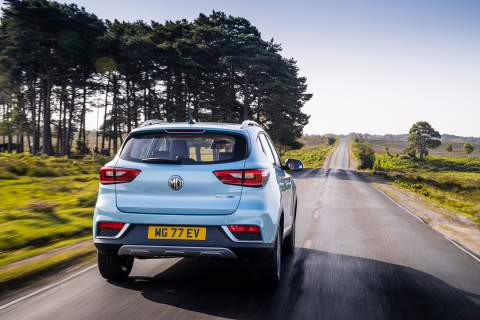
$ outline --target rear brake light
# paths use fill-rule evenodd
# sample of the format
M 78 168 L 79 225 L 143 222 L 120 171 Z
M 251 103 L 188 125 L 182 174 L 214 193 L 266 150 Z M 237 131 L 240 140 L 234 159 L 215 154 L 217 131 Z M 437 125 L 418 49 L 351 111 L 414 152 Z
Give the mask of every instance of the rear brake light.
M 97 225 L 98 229 L 107 230 L 121 230 L 125 225 L 125 223 L 121 222 L 110 222 L 104 221 L 102 222 L 97 222 L 99 223 Z
M 237 185 L 251 187 L 261 187 L 265 185 L 268 179 L 269 173 L 268 169 L 247 169 L 243 170 L 221 170 L 213 172 L 218 179 L 224 184 Z
M 229 225 L 228 228 L 230 232 L 235 233 L 260 233 L 261 231 L 260 227 L 256 225 Z
M 118 168 L 104 167 L 100 169 L 100 182 L 103 184 L 109 184 L 124 183 L 133 181 L 137 176 L 142 171 L 138 169 L 122 168 Z
M 165 131 L 168 133 L 203 133 L 206 131 L 202 129 L 166 129 Z

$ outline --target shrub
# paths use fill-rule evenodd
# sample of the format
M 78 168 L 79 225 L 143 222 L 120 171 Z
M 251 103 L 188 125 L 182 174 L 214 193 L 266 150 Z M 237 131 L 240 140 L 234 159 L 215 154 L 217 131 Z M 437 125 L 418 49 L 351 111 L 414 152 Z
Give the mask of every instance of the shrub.
M 78 198 L 78 205 L 83 208 L 86 208 L 95 206 L 97 198 L 95 194 L 91 194 L 93 195 L 83 196 Z
M 56 204 L 52 203 L 36 202 L 32 202 L 25 208 L 36 212 L 47 213 L 53 213 L 56 206 Z
M 336 140 L 336 138 L 331 136 L 328 136 L 327 139 L 327 145 L 331 145 L 335 144 Z
M 42 167 L 34 167 L 29 170 L 29 176 L 38 177 L 55 177 L 60 175 L 57 172 L 50 168 Z
M 472 144 L 468 142 L 467 141 L 464 145 L 464 150 L 467 155 L 470 155 L 474 150 L 474 148 Z
M 0 167 L 0 180 L 9 180 L 18 178 L 16 176 L 16 175 Z
M 355 149 L 355 155 L 359 162 L 358 167 L 358 169 L 371 169 L 374 167 L 375 161 L 375 153 L 373 149 L 370 144 L 366 143 L 355 143 L 354 147 Z
M 28 166 L 26 164 L 22 163 L 14 163 L 7 165 L 7 170 L 13 174 L 22 176 L 26 174 L 28 170 Z

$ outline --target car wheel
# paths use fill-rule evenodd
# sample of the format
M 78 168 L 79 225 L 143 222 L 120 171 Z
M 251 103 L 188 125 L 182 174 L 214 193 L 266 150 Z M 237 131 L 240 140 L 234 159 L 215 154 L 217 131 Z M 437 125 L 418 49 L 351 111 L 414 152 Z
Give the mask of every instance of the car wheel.
M 289 254 L 291 254 L 294 252 L 295 246 L 295 237 L 296 221 L 296 217 L 294 216 L 291 229 L 289 235 L 285 238 L 283 246 L 284 246 L 284 251 Z
M 110 280 L 115 280 L 126 279 L 129 275 L 132 269 L 134 261 L 133 257 L 126 256 L 108 255 L 103 254 L 99 252 L 97 254 L 97 262 L 99 271 L 103 278 Z
M 281 278 L 282 246 L 282 237 L 280 231 L 281 228 L 279 226 L 277 233 L 274 247 L 271 253 L 270 253 L 264 266 L 264 272 L 265 280 L 269 283 L 273 285 L 277 284 Z

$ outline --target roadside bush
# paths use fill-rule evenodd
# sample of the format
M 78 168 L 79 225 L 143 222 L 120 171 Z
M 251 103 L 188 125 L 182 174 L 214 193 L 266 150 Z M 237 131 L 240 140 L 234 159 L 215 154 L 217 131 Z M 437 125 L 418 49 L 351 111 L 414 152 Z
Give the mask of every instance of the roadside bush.
M 7 180 L 16 179 L 16 175 L 0 167 L 0 180 Z
M 91 194 L 93 195 L 82 196 L 78 198 L 78 206 L 84 208 L 92 207 L 95 206 L 97 198 L 96 194 Z
M 26 164 L 22 163 L 13 163 L 7 165 L 7 170 L 12 173 L 16 175 L 22 176 L 26 174 L 28 170 L 28 166 Z
M 42 167 L 33 167 L 35 168 L 30 168 L 29 172 L 29 176 L 38 177 L 56 177 L 60 175 L 57 172 L 50 168 Z
M 31 210 L 36 212 L 45 213 L 52 213 L 57 205 L 54 203 L 33 202 L 32 202 L 26 208 L 27 210 Z
M 355 155 L 359 162 L 358 167 L 358 169 L 373 169 L 375 162 L 375 153 L 373 149 L 370 144 L 366 143 L 355 143 L 354 145 Z
M 327 139 L 327 145 L 334 145 L 336 141 L 336 138 L 331 136 L 328 136 Z

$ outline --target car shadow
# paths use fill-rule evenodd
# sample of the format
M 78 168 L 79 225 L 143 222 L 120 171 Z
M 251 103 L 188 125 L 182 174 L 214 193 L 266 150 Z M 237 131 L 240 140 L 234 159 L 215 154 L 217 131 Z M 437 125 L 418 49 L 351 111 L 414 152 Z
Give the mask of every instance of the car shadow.
M 267 286 L 262 282 L 254 265 L 235 261 L 195 259 L 183 259 L 155 277 L 132 277 L 126 281 L 113 283 L 114 285 L 140 292 L 144 298 L 156 303 L 172 306 L 213 316 L 237 319 L 480 319 L 480 296 L 460 290 L 431 275 L 408 267 L 362 258 L 301 248 L 297 248 L 294 255 L 283 262 L 284 274 L 282 281 L 276 288 Z

